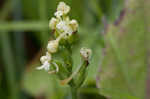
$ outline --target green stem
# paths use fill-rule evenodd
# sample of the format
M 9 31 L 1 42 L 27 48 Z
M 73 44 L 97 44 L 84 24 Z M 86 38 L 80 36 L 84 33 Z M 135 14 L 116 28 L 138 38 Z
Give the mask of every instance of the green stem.
M 76 83 L 76 88 L 79 88 L 83 83 L 86 77 L 86 69 L 88 65 L 88 61 L 84 61 L 82 64 L 82 65 L 79 70 L 77 74 L 75 79 Z
M 73 77 L 78 73 L 82 65 L 81 65 L 79 66 L 78 66 L 76 70 L 72 73 L 70 77 L 66 79 L 61 81 L 62 86 L 63 85 L 68 84 L 71 80 L 72 82 Z

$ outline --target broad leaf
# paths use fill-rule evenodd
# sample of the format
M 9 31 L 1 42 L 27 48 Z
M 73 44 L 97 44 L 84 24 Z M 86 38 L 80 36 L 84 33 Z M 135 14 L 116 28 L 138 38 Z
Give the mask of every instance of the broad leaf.
M 99 75 L 101 79 L 100 82 L 101 91 L 100 92 L 104 95 L 109 97 L 112 99 L 144 99 L 146 88 L 145 90 L 146 85 L 147 69 L 146 59 L 147 55 L 147 37 L 149 34 L 148 30 L 148 26 L 150 22 L 148 19 L 150 16 L 146 16 L 149 12 L 150 11 L 146 10 L 150 8 L 150 3 L 149 1 L 141 0 L 128 0 L 126 7 L 126 12 L 124 18 L 120 20 L 120 24 L 116 25 L 110 24 L 108 29 L 108 33 L 106 36 L 106 55 L 103 61 L 102 65 L 101 72 Z

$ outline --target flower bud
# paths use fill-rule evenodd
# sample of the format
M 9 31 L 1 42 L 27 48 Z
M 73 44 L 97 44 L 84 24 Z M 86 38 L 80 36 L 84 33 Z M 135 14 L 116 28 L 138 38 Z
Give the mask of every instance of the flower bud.
M 66 14 L 70 11 L 70 7 L 63 2 L 60 2 L 58 6 L 57 7 L 57 11 L 62 11 L 64 13 L 62 14 Z
M 91 56 L 92 53 L 91 49 L 83 48 L 81 48 L 80 53 L 84 60 L 89 60 Z
M 57 40 L 51 40 L 53 41 L 49 41 L 47 48 L 47 49 L 49 53 L 53 53 L 57 52 L 58 47 L 59 43 L 59 41 Z
M 65 34 L 64 38 L 68 38 L 67 37 L 72 35 L 73 31 L 71 27 L 68 25 L 66 21 L 61 21 L 57 24 L 56 28 L 61 31 L 65 33 L 66 35 Z
M 43 64 L 47 61 L 51 61 L 51 57 L 52 59 L 51 55 L 51 53 L 50 55 L 47 51 L 46 56 L 42 56 L 40 59 L 41 63 Z
M 46 56 L 42 56 L 40 59 L 40 60 L 42 64 L 46 61 L 47 61 L 47 57 Z
M 78 25 L 77 21 L 75 20 L 71 20 L 69 24 L 74 32 L 77 31 Z
M 50 23 L 49 21 L 49 26 L 51 29 L 55 29 L 56 27 L 56 25 L 58 21 L 56 18 L 51 18 Z
M 54 13 L 55 16 L 60 19 L 63 14 L 63 12 L 62 11 L 58 11 Z

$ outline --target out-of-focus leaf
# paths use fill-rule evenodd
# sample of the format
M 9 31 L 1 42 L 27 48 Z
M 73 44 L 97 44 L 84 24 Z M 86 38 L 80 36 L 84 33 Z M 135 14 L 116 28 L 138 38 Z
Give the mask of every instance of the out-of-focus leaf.
M 13 59 L 13 55 L 11 47 L 10 39 L 8 33 L 9 32 L 4 32 L 3 30 L 3 34 L 2 32 L 0 36 L 1 42 L 0 41 L 1 51 L 1 55 L 3 58 L 2 57 L 3 61 L 3 67 L 5 70 L 5 74 L 7 78 L 6 79 L 8 87 L 9 93 L 8 99 L 9 98 L 11 97 L 13 99 L 18 99 L 19 95 L 18 84 L 16 80 L 15 73 L 15 68 L 14 70 L 15 64 Z
M 108 18 L 106 19 L 113 20 L 116 18 L 120 11 L 123 7 L 123 1 L 126 1 L 124 0 L 97 0 L 100 7 L 101 7 L 102 11 L 102 13 Z
M 47 97 L 47 99 L 50 97 L 53 99 L 63 99 L 64 96 L 68 90 L 69 90 L 67 86 L 60 86 L 60 85 L 56 79 L 56 78 L 52 73 L 51 75 L 46 72 L 43 70 L 36 70 L 36 67 L 32 66 L 34 67 L 29 69 L 31 70 L 26 71 L 24 75 L 23 86 L 26 91 L 35 96 L 45 95 L 43 96 Z M 36 66 L 38 66 L 37 64 Z
M 148 30 L 148 27 L 150 20 L 148 20 L 148 16 L 145 17 L 145 13 L 150 13 L 145 9 L 149 9 L 150 2 L 149 1 L 141 0 L 129 0 L 126 7 L 127 9 L 126 13 L 123 19 L 119 20 L 122 22 L 118 25 L 110 25 L 108 30 L 108 34 L 106 36 L 106 44 L 107 48 L 106 49 L 106 53 L 107 53 L 103 61 L 101 74 L 99 74 L 101 79 L 100 81 L 101 93 L 102 94 L 111 98 L 112 99 L 145 99 L 145 90 L 147 66 L 146 63 L 147 49 L 147 41 L 146 39 L 149 34 Z
M 78 89 L 79 97 L 80 95 L 79 99 L 92 99 L 90 98 L 95 99 L 107 99 L 107 98 L 99 94 L 99 90 L 100 89 L 96 88 L 96 86 L 95 82 L 90 82 L 92 83 L 88 83 L 88 85 L 85 85 Z
M 0 73 L 0 87 L 1 85 L 2 77 L 2 73 Z
M 89 0 L 89 2 L 91 9 L 99 18 L 100 19 L 103 13 L 102 12 L 101 6 L 98 4 L 97 0 Z
M 37 7 L 38 9 L 38 4 L 37 0 L 22 0 L 23 8 L 22 6 L 23 11 L 23 15 L 25 18 L 36 19 L 38 18 L 38 12 Z M 27 5 L 28 5 L 28 6 L 27 7 Z

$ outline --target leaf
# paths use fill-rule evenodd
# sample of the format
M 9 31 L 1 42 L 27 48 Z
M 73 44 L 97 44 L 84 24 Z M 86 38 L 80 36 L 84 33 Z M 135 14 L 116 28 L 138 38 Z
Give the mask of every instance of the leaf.
M 148 9 L 148 4 L 150 4 L 150 2 L 142 0 L 129 0 L 127 4 L 126 9 L 126 13 L 123 19 L 120 20 L 120 24 L 116 25 L 110 24 L 109 26 L 108 33 L 106 36 L 106 55 L 104 58 L 102 65 L 102 70 L 100 74 L 99 73 L 101 80 L 100 79 L 101 94 L 102 94 L 111 98 L 112 99 L 144 99 L 145 97 L 145 90 L 147 68 L 146 61 L 147 51 L 146 53 L 147 47 L 146 43 L 147 41 L 147 37 L 149 32 L 147 30 L 148 24 L 147 26 L 146 22 L 150 21 L 145 16 L 145 14 L 149 12 L 144 9 Z M 147 4 L 147 6 L 144 5 Z
M 68 90 L 69 92 L 68 86 L 60 86 L 58 80 L 55 79 L 57 78 L 53 75 L 51 75 L 44 71 L 40 70 L 40 72 L 38 69 L 37 71 L 35 66 L 38 66 L 38 64 L 36 64 L 31 68 L 29 69 L 31 70 L 26 71 L 24 76 L 23 79 L 24 77 L 23 82 L 23 88 L 28 92 L 34 96 L 36 96 L 43 95 L 47 97 L 47 98 L 50 97 L 54 99 L 63 99 L 63 98 L 66 94 Z

